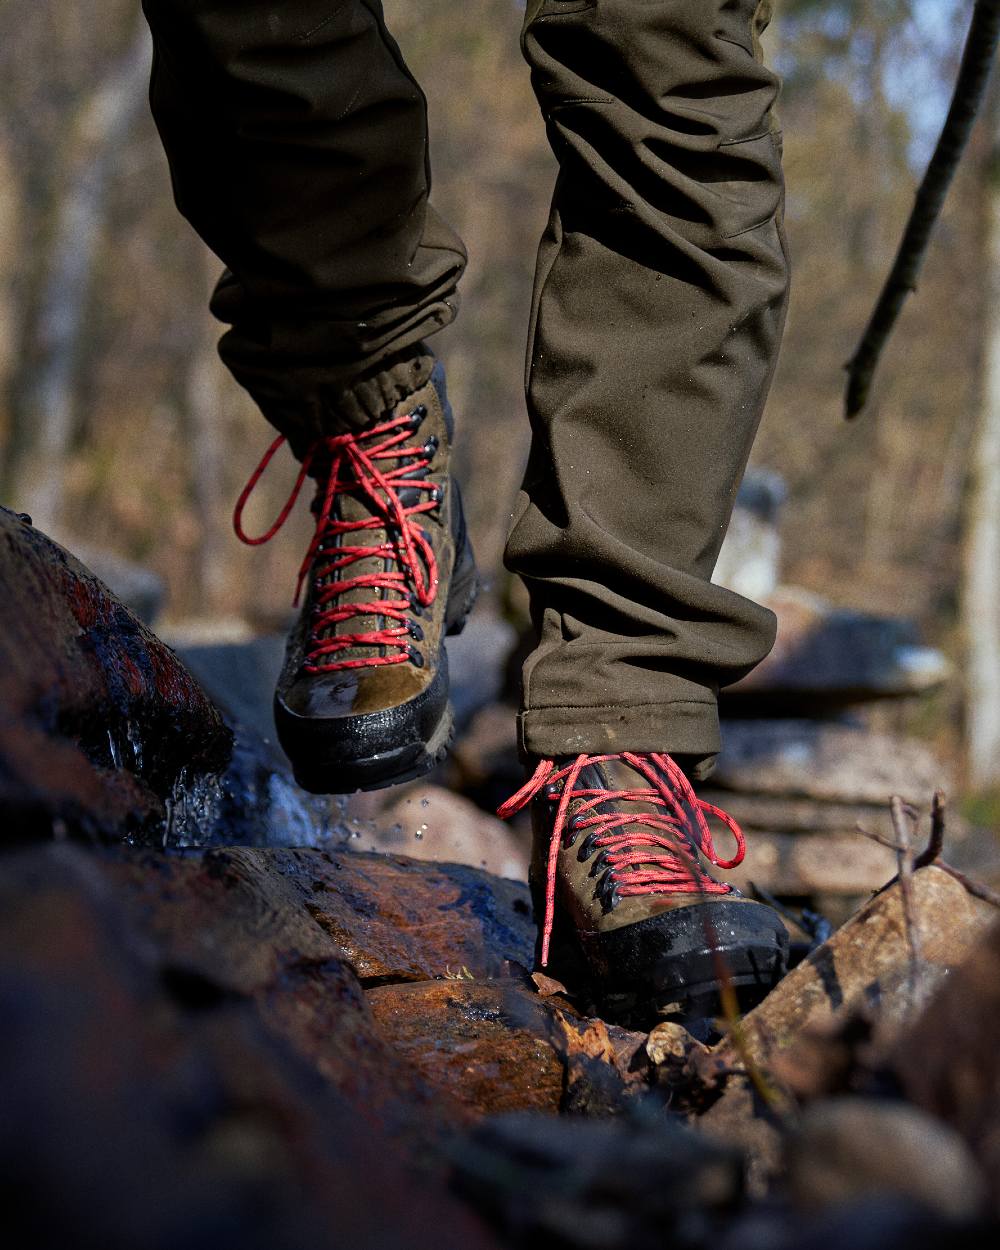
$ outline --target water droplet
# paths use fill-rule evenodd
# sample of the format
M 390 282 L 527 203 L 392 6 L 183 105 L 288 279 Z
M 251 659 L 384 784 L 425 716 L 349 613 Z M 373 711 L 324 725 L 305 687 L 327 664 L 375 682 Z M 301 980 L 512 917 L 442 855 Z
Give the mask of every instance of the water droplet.
M 429 805 L 429 799 L 425 796 L 420 799 L 420 806 L 423 808 L 427 808 Z

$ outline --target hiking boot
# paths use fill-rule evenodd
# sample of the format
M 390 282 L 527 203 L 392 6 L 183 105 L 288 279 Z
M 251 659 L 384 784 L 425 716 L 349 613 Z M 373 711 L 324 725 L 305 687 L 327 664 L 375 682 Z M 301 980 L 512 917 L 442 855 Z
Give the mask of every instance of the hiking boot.
M 504 818 L 531 803 L 534 829 L 531 886 L 539 928 L 538 964 L 569 985 L 582 972 L 605 1015 L 622 1018 L 675 1013 L 702 1016 L 718 1015 L 724 984 L 730 985 L 742 1010 L 765 996 L 787 969 L 788 935 L 776 911 L 713 879 L 703 861 L 725 870 L 742 862 L 745 848 L 742 832 L 730 816 L 697 798 L 680 766 L 668 755 L 625 753 L 541 761 L 529 782 L 499 809 Z M 717 817 L 736 838 L 736 854 L 729 860 L 719 859 L 706 818 Z
M 258 538 L 246 538 L 241 514 L 251 492 L 284 438 L 274 441 L 241 495 L 233 521 L 239 538 L 254 545 L 271 539 L 288 516 L 307 477 L 315 479 L 315 532 L 299 573 L 296 603 L 302 600 L 302 613 L 290 636 L 274 704 L 277 733 L 300 786 L 315 793 L 342 793 L 381 788 L 418 777 L 444 758 L 453 736 L 444 636 L 460 632 L 476 597 L 478 581 L 458 488 L 447 472 L 454 424 L 439 363 L 425 384 L 384 417 L 365 427 L 320 438 L 307 450 L 293 492 L 272 528 Z

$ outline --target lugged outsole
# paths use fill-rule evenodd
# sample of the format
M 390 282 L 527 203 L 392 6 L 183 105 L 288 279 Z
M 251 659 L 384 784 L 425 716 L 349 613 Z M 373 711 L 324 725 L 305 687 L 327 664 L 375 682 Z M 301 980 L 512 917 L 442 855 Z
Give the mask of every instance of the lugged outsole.
M 723 1014 L 723 984 L 733 989 L 739 1009 L 744 1012 L 763 999 L 786 973 L 789 937 L 778 915 L 763 904 L 732 899 L 693 904 L 607 933 L 577 934 L 572 942 L 563 925 L 555 938 L 552 976 L 559 978 L 559 955 L 578 971 L 584 967 L 592 995 L 606 1018 L 622 1022 L 646 1024 L 665 1014 L 699 1018 Z

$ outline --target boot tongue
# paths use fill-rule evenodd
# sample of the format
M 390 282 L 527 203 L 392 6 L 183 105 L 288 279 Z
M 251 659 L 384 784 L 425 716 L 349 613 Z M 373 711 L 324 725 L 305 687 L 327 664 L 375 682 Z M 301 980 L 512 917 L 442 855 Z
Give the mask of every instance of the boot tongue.
M 618 791 L 650 789 L 652 784 L 630 765 L 619 757 L 586 765 L 581 771 L 575 789 Z M 651 801 L 625 800 L 608 801 L 598 804 L 597 810 L 603 813 L 626 808 L 630 812 L 663 813 L 666 809 L 661 805 Z

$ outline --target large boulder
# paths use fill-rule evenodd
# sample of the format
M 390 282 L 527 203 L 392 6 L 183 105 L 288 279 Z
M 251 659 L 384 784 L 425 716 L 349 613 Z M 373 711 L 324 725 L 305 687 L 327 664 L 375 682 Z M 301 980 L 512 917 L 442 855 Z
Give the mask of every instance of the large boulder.
M 31 526 L 30 519 L 0 508 L 0 806 L 4 810 L 7 840 L 80 834 L 117 838 L 163 824 L 166 803 L 182 773 L 190 778 L 226 767 L 233 738 L 221 715 L 185 667 L 83 564 Z
M 350 965 L 324 929 L 273 897 L 257 911 L 249 898 L 203 876 L 184 882 L 165 873 L 158 905 L 142 924 L 123 887 L 104 875 L 101 857 L 65 845 L 13 852 L 0 861 L 0 1106 L 0 1152 L 5 1176 L 7 1221 L 20 1242 L 41 1248 L 72 1245 L 110 1250 L 217 1250 L 293 1250 L 343 1247 L 470 1250 L 495 1244 L 471 1214 L 430 1178 L 426 1150 L 455 1118 L 383 1041 Z M 202 958 L 187 953 L 175 920 L 196 915 L 204 927 L 189 937 Z M 425 1175 L 417 1177 L 412 1159 L 422 1157 Z M 147 858 L 144 869 L 155 879 L 158 865 Z M 200 912 L 191 894 L 205 888 Z
M 948 775 L 937 757 L 921 742 L 872 731 L 861 724 L 798 720 L 727 720 L 723 726 L 723 746 L 712 781 L 713 787 L 756 796 L 797 796 L 827 802 L 847 804 L 885 804 L 894 793 L 926 808 L 935 790 L 947 787 Z
M 838 608 L 819 597 L 796 587 L 780 586 L 763 599 L 778 617 L 777 639 L 772 652 L 746 678 L 722 692 L 721 704 L 725 714 L 745 716 L 812 716 L 831 713 L 853 705 L 920 694 L 941 685 L 950 675 L 950 665 L 941 652 L 922 644 L 918 629 L 912 621 Z

